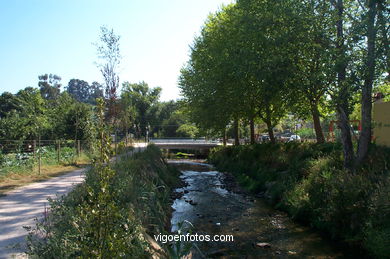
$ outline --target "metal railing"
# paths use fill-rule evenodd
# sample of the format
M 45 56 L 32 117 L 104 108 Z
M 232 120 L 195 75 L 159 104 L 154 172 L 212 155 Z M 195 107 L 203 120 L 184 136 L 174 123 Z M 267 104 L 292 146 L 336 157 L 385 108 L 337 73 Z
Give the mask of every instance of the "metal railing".
M 218 140 L 208 140 L 205 138 L 150 138 L 149 141 L 150 143 L 161 144 L 217 144 L 221 142 Z

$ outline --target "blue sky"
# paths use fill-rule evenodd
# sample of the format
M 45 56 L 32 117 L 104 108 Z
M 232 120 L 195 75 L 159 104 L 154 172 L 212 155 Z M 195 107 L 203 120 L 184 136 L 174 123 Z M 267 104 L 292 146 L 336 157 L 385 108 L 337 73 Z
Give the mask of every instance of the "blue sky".
M 121 53 L 123 57 L 119 72 L 121 81 L 139 82 L 143 80 L 153 87 L 158 86 L 163 87 L 162 100 L 178 99 L 179 95 L 177 80 L 180 68 L 188 59 L 189 47 L 210 12 L 215 12 L 224 4 L 230 3 L 234 0 L 81 0 L 2 0 L 0 8 L 0 93 L 7 91 L 14 93 L 28 86 L 37 86 L 38 80 L 38 75 L 49 73 L 57 74 L 62 77 L 62 84 L 66 85 L 72 77 L 90 82 L 94 81 L 103 82 L 102 78 L 95 64 L 97 60 L 96 49 L 91 43 L 99 41 L 99 27 L 103 25 L 114 29 L 115 33 L 121 36 L 120 43 Z

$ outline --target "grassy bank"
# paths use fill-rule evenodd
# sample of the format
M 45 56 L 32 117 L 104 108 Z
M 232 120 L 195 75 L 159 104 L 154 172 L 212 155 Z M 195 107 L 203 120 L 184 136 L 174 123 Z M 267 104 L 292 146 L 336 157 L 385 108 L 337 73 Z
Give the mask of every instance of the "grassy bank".
M 41 148 L 41 161 L 40 172 L 39 167 L 38 154 L 34 157 L 32 153 L 17 153 L 4 155 L 0 153 L 0 195 L 16 187 L 24 185 L 29 183 L 43 180 L 79 169 L 79 168 L 84 167 L 90 163 L 90 158 L 87 152 L 83 152 L 78 155 L 74 149 L 70 148 L 63 148 L 60 154 L 53 148 Z M 58 160 L 58 155 L 60 156 L 60 160 Z
M 171 188 L 177 181 L 179 172 L 166 164 L 162 159 L 159 149 L 150 145 L 144 152 L 135 154 L 131 157 L 124 157 L 108 166 L 104 166 L 100 168 L 93 168 L 87 172 L 85 183 L 78 186 L 64 198 L 51 202 L 51 209 L 46 215 L 45 219 L 37 225 L 36 229 L 32 230 L 29 240 L 29 253 L 36 256 L 46 258 L 70 258 L 79 257 L 88 258 L 93 257 L 114 258 L 126 256 L 133 258 L 150 258 L 151 254 L 158 253 L 150 240 L 149 235 L 163 233 L 169 223 L 170 206 L 169 201 Z
M 275 207 L 286 211 L 295 219 L 303 221 L 328 234 L 333 238 L 364 249 L 373 257 L 385 258 L 390 256 L 390 148 L 372 146 L 367 160 L 364 165 L 354 173 L 346 172 L 342 166 L 342 148 L 337 144 L 328 143 L 323 145 L 298 143 L 287 143 L 285 144 L 264 144 L 221 148 L 213 151 L 210 155 L 209 159 L 219 170 L 233 173 L 241 185 L 253 193 L 259 193 L 265 196 Z

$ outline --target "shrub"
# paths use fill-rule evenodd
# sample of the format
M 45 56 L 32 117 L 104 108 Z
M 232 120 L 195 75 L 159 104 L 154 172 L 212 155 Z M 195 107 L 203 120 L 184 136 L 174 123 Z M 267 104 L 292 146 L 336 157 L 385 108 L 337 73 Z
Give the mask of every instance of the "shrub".
M 341 145 L 332 143 L 319 144 L 297 143 L 278 144 L 274 145 L 268 143 L 248 146 L 230 147 L 216 149 L 211 152 L 209 159 L 219 170 L 232 172 L 240 183 L 248 190 L 255 193 L 265 192 L 265 196 L 275 207 L 288 211 L 293 218 L 307 223 L 329 234 L 332 238 L 342 240 L 352 245 L 363 247 L 372 255 L 379 258 L 389 255 L 390 213 L 390 177 L 389 173 L 390 155 L 390 149 L 372 145 L 367 159 L 364 164 L 353 173 L 344 170 L 342 158 Z

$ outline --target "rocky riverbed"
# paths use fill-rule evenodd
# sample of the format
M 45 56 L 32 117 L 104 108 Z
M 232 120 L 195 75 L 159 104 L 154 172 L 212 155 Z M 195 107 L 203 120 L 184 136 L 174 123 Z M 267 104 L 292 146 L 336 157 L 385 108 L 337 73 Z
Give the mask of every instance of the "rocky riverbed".
M 308 228 L 295 223 L 284 213 L 276 210 L 267 205 L 263 199 L 249 195 L 237 185 L 233 176 L 216 171 L 211 166 L 200 161 L 192 161 L 178 160 L 180 161 L 168 161 L 175 165 L 181 172 L 182 186 L 176 189 L 172 195 L 174 199 L 172 207 L 171 231 L 176 232 L 184 220 L 193 224 L 192 233 L 212 235 L 233 235 L 234 242 L 196 242 L 195 245 L 200 249 L 193 249 L 193 258 L 321 258 L 345 258 L 347 255 L 317 233 Z

